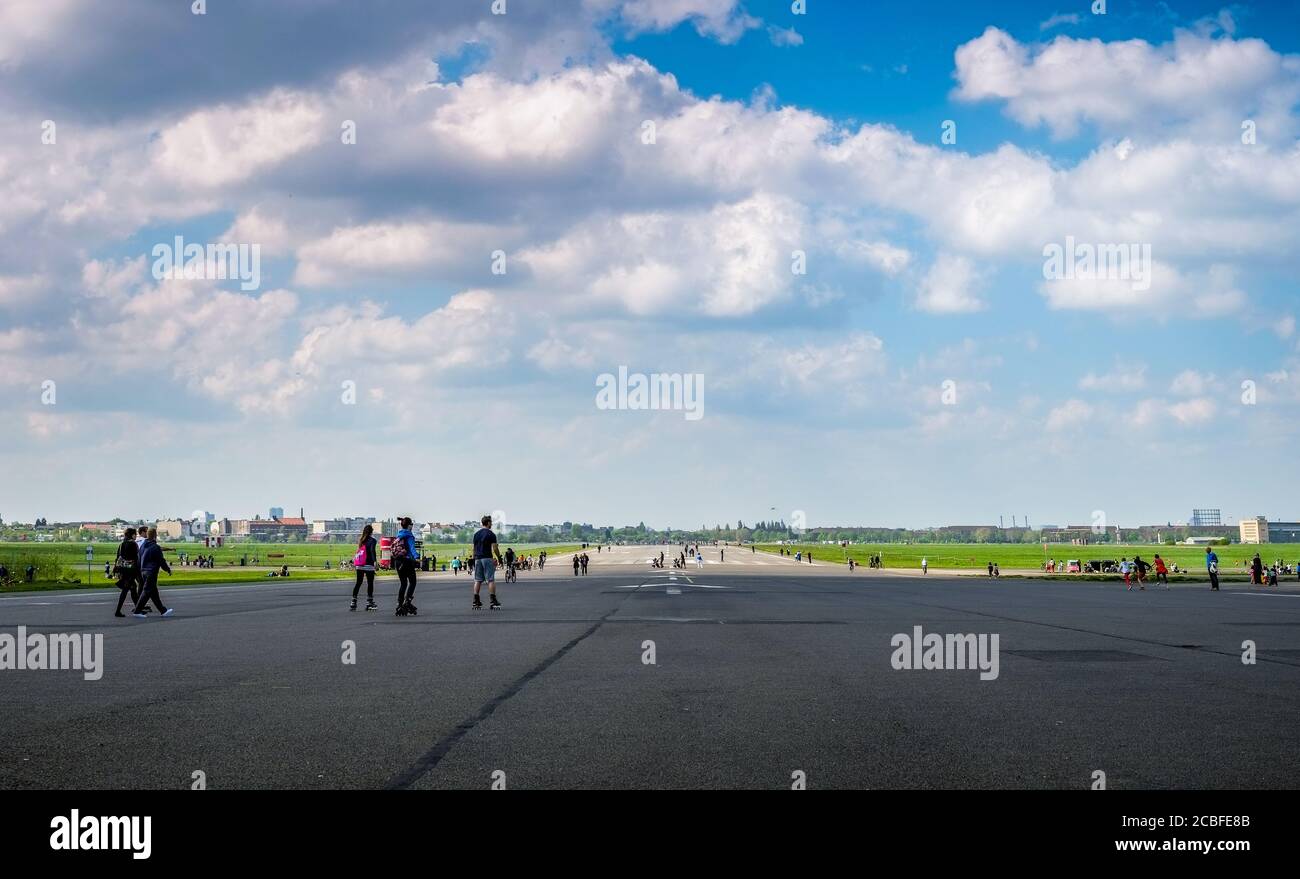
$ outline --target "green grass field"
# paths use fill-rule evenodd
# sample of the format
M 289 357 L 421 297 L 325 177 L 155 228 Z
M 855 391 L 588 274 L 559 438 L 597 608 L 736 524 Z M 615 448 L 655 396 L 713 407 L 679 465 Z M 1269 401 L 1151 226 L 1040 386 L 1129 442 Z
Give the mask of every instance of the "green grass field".
M 167 558 L 173 569 L 173 576 L 163 575 L 163 584 L 191 585 L 269 581 L 268 573 L 288 564 L 291 576 L 308 575 L 313 579 L 351 579 L 353 571 L 339 569 L 356 551 L 350 544 L 299 544 L 237 543 L 210 549 L 198 544 L 162 542 Z M 0 546 L 0 559 L 16 582 L 10 590 L 39 590 L 114 586 L 114 581 L 105 577 L 104 568 L 116 555 L 117 542 L 96 542 L 88 580 L 85 556 L 86 543 L 2 542 Z M 502 552 L 511 545 L 519 555 L 535 554 L 544 548 L 553 558 L 579 551 L 581 544 L 516 544 L 506 541 L 501 543 Z M 454 557 L 468 558 L 470 547 L 465 544 L 426 544 L 423 552 L 435 555 L 439 568 Z M 179 565 L 179 554 L 187 552 L 193 557 L 210 555 L 214 557 L 216 567 L 210 569 Z M 36 580 L 33 585 L 22 582 L 25 569 L 30 564 L 36 568 Z M 241 558 L 247 558 L 248 565 L 239 565 Z
M 1049 544 L 1045 554 L 1042 544 L 856 544 L 847 546 L 815 544 L 786 546 L 791 551 L 813 552 L 814 560 L 845 563 L 850 556 L 864 565 L 872 554 L 880 554 L 885 568 L 919 568 L 923 557 L 931 569 L 984 569 L 990 561 L 1004 570 L 1025 569 L 1039 570 L 1048 557 L 1064 562 L 1073 559 L 1083 561 L 1133 559 L 1137 554 L 1149 562 L 1158 552 L 1169 565 L 1175 564 L 1199 574 L 1204 570 L 1204 547 L 1148 545 L 1098 545 L 1082 546 Z M 1234 574 L 1244 570 L 1244 566 L 1258 551 L 1266 564 L 1280 558 L 1294 565 L 1300 557 L 1300 545 L 1269 544 L 1220 546 L 1213 549 L 1220 559 L 1220 570 L 1225 574 Z M 758 545 L 760 550 L 776 553 L 780 547 L 774 544 Z

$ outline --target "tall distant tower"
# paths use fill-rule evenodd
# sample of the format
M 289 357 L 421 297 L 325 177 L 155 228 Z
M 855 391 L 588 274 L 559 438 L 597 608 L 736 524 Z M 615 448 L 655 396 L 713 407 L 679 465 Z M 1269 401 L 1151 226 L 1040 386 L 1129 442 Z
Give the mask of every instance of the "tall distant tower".
M 270 518 L 275 519 L 283 518 L 284 514 L 283 508 L 279 507 L 271 507 L 269 511 Z
M 1221 511 L 1217 508 L 1199 508 L 1193 510 L 1189 525 L 1192 527 L 1216 527 L 1221 526 Z

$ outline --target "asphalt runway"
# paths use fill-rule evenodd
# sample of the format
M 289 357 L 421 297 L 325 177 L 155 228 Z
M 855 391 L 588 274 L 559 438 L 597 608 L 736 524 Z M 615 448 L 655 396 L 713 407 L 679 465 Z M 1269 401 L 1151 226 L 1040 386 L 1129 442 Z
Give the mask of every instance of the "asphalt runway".
M 95 682 L 74 671 L 0 670 L 0 788 L 187 788 L 199 770 L 210 788 L 489 788 L 495 780 L 509 788 L 788 788 L 801 772 L 809 788 L 1089 788 L 1099 770 L 1110 788 L 1295 788 L 1300 778 L 1300 593 L 1229 585 L 1217 594 L 1200 585 L 1133 593 L 1113 584 L 871 572 L 728 549 L 725 563 L 712 548 L 703 567 L 651 569 L 649 547 L 595 554 L 588 576 L 575 578 L 562 557 L 501 587 L 503 611 L 471 610 L 467 576 L 424 575 L 417 594 L 418 618 L 394 618 L 395 577 L 379 579 L 380 613 L 348 612 L 349 583 L 297 580 L 242 586 L 166 589 L 163 598 L 178 611 L 171 619 L 113 619 L 116 591 L 13 594 L 0 597 L 0 631 L 104 633 L 104 674 Z M 920 625 L 926 633 L 999 635 L 999 674 L 987 681 L 975 670 L 895 670 L 891 639 Z M 1241 662 L 1246 639 L 1258 645 L 1255 664 Z M 345 641 L 355 643 L 355 665 L 342 662 Z

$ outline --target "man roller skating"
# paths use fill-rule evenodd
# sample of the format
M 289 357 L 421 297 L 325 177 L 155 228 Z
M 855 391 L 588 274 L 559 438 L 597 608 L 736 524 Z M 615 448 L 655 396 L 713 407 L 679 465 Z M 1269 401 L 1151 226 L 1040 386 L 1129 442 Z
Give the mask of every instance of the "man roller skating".
M 495 610 L 501 607 L 495 592 L 495 563 L 503 563 L 495 533 L 491 530 L 492 520 L 489 514 L 481 518 L 482 527 L 475 534 L 473 540 L 473 562 L 474 580 L 472 609 L 481 609 L 480 589 L 484 582 L 488 582 L 489 594 L 489 608 Z
M 412 604 L 416 586 L 416 573 L 418 569 L 419 557 L 412 528 L 413 523 L 410 517 L 402 517 L 399 521 L 400 528 L 392 545 L 390 565 L 397 571 L 399 578 L 398 602 L 396 612 L 397 616 L 418 616 L 418 609 Z

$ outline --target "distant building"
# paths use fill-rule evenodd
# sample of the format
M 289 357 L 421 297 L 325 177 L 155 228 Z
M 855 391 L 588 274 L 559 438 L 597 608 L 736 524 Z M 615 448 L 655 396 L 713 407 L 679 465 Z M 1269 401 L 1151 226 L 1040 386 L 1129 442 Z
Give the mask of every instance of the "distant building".
M 255 541 L 277 541 L 293 539 L 306 540 L 312 527 L 303 519 L 294 517 L 290 518 L 281 517 L 273 519 L 257 519 L 248 521 L 248 538 Z
M 309 537 L 313 528 L 305 519 L 297 517 L 292 518 L 264 519 L 258 517 L 253 519 L 220 519 L 213 522 L 209 528 L 210 536 L 258 541 L 275 542 L 293 539 L 306 541 Z
M 1089 525 L 1070 525 L 1063 527 L 1043 527 L 1040 532 L 1041 540 L 1046 543 L 1067 543 L 1077 545 L 1086 545 L 1096 540 L 1100 535 Z
M 269 517 L 272 519 L 281 519 L 284 515 L 284 509 L 279 507 L 271 507 L 269 511 Z
M 1241 544 L 1258 544 L 1270 542 L 1269 533 L 1269 523 L 1265 517 L 1259 517 L 1243 518 L 1239 524 L 1239 533 Z
M 315 520 L 311 521 L 311 531 L 308 539 L 313 542 L 354 542 L 359 539 L 365 525 L 370 523 L 369 517 L 350 517 L 346 518 Z
M 1188 523 L 1189 527 L 1195 528 L 1210 527 L 1218 527 L 1222 525 L 1220 508 L 1199 508 L 1192 511 L 1192 515 Z
M 1300 522 L 1269 522 L 1270 543 L 1300 543 Z
M 1270 522 L 1264 517 L 1260 516 L 1244 519 L 1240 523 L 1240 539 L 1243 544 L 1285 543 L 1300 543 L 1300 522 Z
M 156 525 L 159 537 L 168 540 L 180 540 L 188 536 L 190 532 L 190 525 L 189 521 L 180 519 L 174 520 L 159 520 Z

